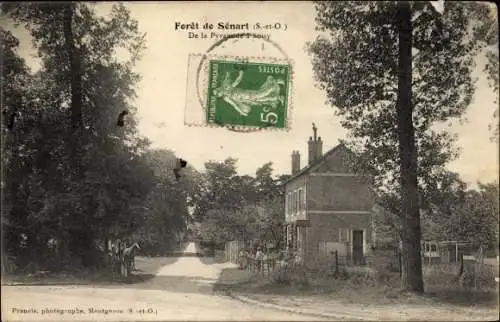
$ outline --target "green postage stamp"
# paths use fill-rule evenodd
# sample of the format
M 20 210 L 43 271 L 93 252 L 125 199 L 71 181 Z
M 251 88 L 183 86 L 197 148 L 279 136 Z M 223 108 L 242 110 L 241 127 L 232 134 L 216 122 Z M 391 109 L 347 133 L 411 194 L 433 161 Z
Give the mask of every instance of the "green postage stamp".
M 193 100 L 187 102 L 186 113 L 197 114 L 193 105 L 197 105 L 203 112 L 203 116 L 199 115 L 193 119 L 192 114 L 185 119 L 186 125 L 219 126 L 240 129 L 259 128 L 288 130 L 291 105 L 292 63 L 288 61 L 272 58 L 253 57 L 245 58 L 222 56 L 208 56 L 204 55 L 191 65 L 198 65 L 196 72 L 196 90 L 199 101 Z M 194 73 L 194 68 L 191 68 L 190 74 Z M 188 88 L 190 82 L 188 74 Z M 188 94 L 188 98 L 193 96 Z
M 285 128 L 287 112 L 288 83 L 290 71 L 290 66 L 281 64 L 254 63 L 249 61 L 239 62 L 234 62 L 218 60 L 210 60 L 209 65 L 209 76 L 207 102 L 207 123 L 226 124 L 244 126 Z

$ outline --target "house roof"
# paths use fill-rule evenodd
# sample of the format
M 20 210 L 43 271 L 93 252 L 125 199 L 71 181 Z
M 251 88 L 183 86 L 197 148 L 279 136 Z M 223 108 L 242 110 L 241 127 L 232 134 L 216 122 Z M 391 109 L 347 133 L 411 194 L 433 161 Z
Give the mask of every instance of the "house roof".
M 289 179 L 284 182 L 285 185 L 299 177 L 308 172 L 313 168 L 319 165 L 323 162 L 330 156 L 334 153 L 341 147 L 348 148 L 342 143 L 340 143 L 321 156 L 320 158 L 311 164 L 307 166 L 294 175 L 292 175 Z

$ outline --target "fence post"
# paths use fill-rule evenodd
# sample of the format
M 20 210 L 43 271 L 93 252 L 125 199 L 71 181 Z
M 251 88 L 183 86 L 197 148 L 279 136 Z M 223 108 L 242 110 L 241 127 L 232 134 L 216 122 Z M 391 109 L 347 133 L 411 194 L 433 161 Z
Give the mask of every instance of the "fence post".
M 400 250 L 399 249 L 397 251 L 398 263 L 399 275 L 401 279 L 402 276 L 402 255 Z
M 239 247 L 239 241 L 236 241 L 235 244 L 235 248 L 233 254 L 233 263 L 235 263 L 237 258 Z
M 335 250 L 335 276 L 338 276 L 339 271 L 338 266 L 338 250 Z
M 234 241 L 229 242 L 231 243 L 230 252 L 230 260 L 231 264 L 233 262 L 234 254 Z
M 464 262 L 463 253 L 461 253 L 460 256 L 460 261 L 459 274 L 457 275 L 461 276 L 463 274 L 464 268 Z
M 474 262 L 474 270 L 473 274 L 474 278 L 474 289 L 477 289 L 477 278 L 479 271 L 479 264 L 476 262 Z
M 237 260 L 239 248 L 240 241 L 238 239 L 235 244 L 236 244 L 234 255 L 234 263 L 238 261 Z

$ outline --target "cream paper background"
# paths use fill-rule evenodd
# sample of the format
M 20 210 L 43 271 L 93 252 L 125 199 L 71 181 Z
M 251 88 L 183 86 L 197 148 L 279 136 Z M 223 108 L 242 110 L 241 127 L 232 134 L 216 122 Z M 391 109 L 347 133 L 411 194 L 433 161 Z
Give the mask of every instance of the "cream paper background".
M 207 159 L 221 161 L 230 156 L 237 158 L 240 174 L 253 174 L 258 167 L 269 161 L 273 161 L 276 173 L 289 173 L 291 165 L 290 155 L 292 150 L 300 150 L 302 167 L 307 161 L 307 138 L 312 135 L 311 124 L 316 123 L 318 131 L 324 142 L 324 153 L 335 146 L 346 133 L 334 113 L 334 109 L 326 104 L 325 94 L 314 86 L 311 59 L 305 49 L 305 44 L 316 37 L 314 18 L 315 10 L 311 2 L 130 2 L 125 4 L 130 10 L 133 17 L 138 20 L 140 31 L 146 32 L 147 50 L 137 69 L 142 75 L 136 103 L 140 120 L 139 128 L 141 133 L 152 141 L 154 147 L 170 149 L 201 171 Z M 292 126 L 290 131 L 263 131 L 252 133 L 235 133 L 222 128 L 190 127 L 185 126 L 186 85 L 188 54 L 205 52 L 216 40 L 212 38 L 200 39 L 189 39 L 187 30 L 174 30 L 175 22 L 188 23 L 197 22 L 201 25 L 207 22 L 215 24 L 219 22 L 261 24 L 287 24 L 287 30 L 277 30 L 261 31 L 280 46 L 294 62 L 294 74 Z M 495 106 L 493 93 L 482 70 L 486 60 L 482 55 L 477 60 L 477 68 L 473 75 L 478 79 L 474 100 L 467 113 L 468 122 L 464 124 L 452 123 L 450 130 L 458 134 L 462 152 L 459 159 L 450 164 L 450 169 L 458 172 L 467 183 L 474 185 L 478 181 L 491 181 L 498 178 L 498 145 L 489 140 L 490 134 L 488 129 Z M 35 306 L 39 308 L 65 302 L 64 307 L 71 308 L 71 304 L 85 308 L 98 302 L 104 307 L 120 306 L 121 301 L 136 303 L 136 307 L 146 306 L 150 302 L 163 303 L 162 294 L 155 290 L 141 290 L 141 297 L 132 289 L 122 291 L 120 300 L 114 298 L 111 291 L 87 287 L 66 291 L 64 296 L 58 296 L 58 288 L 54 286 L 49 296 L 45 295 L 42 302 L 34 302 L 37 297 L 36 288 L 27 295 L 20 289 L 5 296 L 2 288 L 3 305 Z M 188 319 L 202 307 L 213 307 L 212 314 L 203 317 L 209 320 L 237 319 L 244 316 L 251 319 L 251 311 L 217 312 L 216 305 L 223 304 L 201 295 L 189 294 L 187 300 L 198 303 L 190 313 L 182 311 L 169 301 L 163 317 L 131 316 L 121 315 L 119 320 Z M 2 19 L 0 25 L 12 31 L 21 41 L 20 53 L 35 71 L 39 66 L 29 35 L 23 27 L 15 28 L 11 22 Z M 63 320 L 62 316 L 43 317 L 39 315 L 11 315 L 9 318 L 38 321 L 48 319 L 55 321 Z M 248 55 L 259 55 L 270 48 L 265 45 L 245 49 Z M 112 6 L 111 2 L 96 4 L 96 10 L 101 14 L 106 15 Z M 116 316 L 98 314 L 90 319 L 97 321 L 116 320 Z M 64 319 L 80 319 L 89 320 L 89 316 L 76 316 L 64 315 Z M 228 54 L 233 54 L 227 43 L 223 50 Z M 269 313 L 268 318 L 275 319 L 280 313 Z

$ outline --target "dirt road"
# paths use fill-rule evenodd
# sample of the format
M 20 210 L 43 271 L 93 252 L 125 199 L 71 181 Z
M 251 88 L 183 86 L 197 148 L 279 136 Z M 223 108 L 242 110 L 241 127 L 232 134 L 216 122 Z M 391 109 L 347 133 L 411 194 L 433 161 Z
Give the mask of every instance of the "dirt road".
M 136 274 L 142 274 L 143 282 L 132 284 L 100 286 L 95 285 L 31 286 L 2 286 L 2 321 L 9 321 L 149 321 L 164 320 L 284 320 L 291 321 L 318 320 L 318 317 L 306 316 L 264 308 L 240 302 L 214 293 L 213 288 L 222 270 L 232 264 L 217 264 L 213 259 L 190 256 L 179 256 L 168 258 L 137 258 L 136 266 L 140 271 Z M 185 254 L 194 253 L 194 244 L 189 244 L 185 250 Z M 162 264 L 156 271 L 151 271 L 153 260 Z

